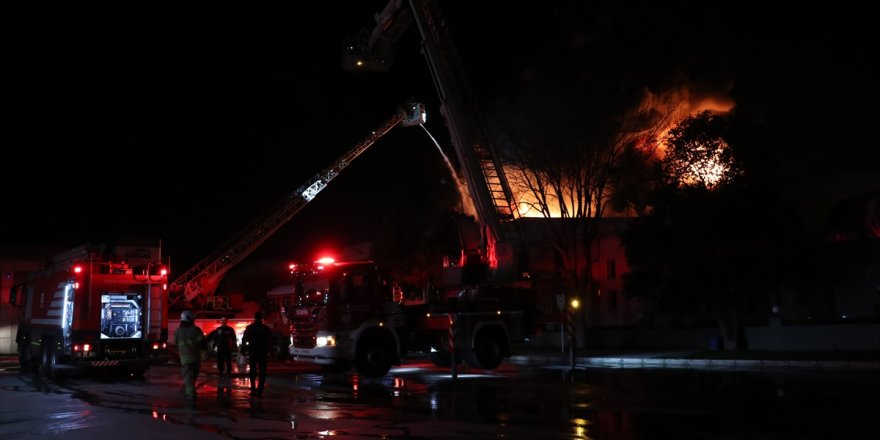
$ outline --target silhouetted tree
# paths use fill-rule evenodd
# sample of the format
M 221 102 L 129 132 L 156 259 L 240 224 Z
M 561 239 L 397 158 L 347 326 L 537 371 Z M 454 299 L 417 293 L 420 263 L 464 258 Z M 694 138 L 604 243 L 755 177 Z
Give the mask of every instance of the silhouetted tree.
M 641 185 L 651 182 L 646 176 L 655 172 L 650 162 L 657 148 L 660 134 L 674 114 L 675 102 L 668 106 L 647 105 L 645 86 L 636 78 L 596 62 L 588 51 L 576 51 L 568 58 L 571 62 L 539 66 L 530 72 L 518 96 L 500 106 L 497 115 L 507 118 L 496 129 L 502 148 L 508 179 L 522 211 L 527 207 L 527 215 L 538 215 L 554 221 L 545 222 L 546 229 L 551 233 L 560 275 L 568 296 L 581 298 L 587 311 L 587 327 L 594 325 L 598 309 L 595 305 L 596 292 L 590 276 L 592 272 L 590 251 L 600 234 L 600 219 L 607 216 L 635 215 L 646 208 Z
M 631 272 L 625 276 L 625 292 L 629 295 L 647 297 L 658 312 L 667 312 L 696 321 L 703 317 L 715 318 L 729 347 L 745 348 L 744 327 L 749 316 L 768 316 L 777 286 L 782 283 L 792 268 L 798 229 L 766 168 L 746 169 L 756 148 L 763 150 L 767 160 L 772 161 L 773 150 L 765 138 L 757 138 L 745 132 L 746 127 L 736 127 L 739 133 L 730 131 L 729 118 L 708 114 L 701 114 L 684 122 L 673 130 L 664 165 L 664 180 L 653 195 L 651 213 L 638 220 L 625 234 L 624 241 Z M 708 174 L 695 175 L 687 160 L 692 160 L 702 166 L 722 160 L 729 174 L 708 178 Z
M 723 137 L 726 131 L 727 117 L 706 110 L 698 114 L 687 117 L 670 130 L 665 139 L 667 147 L 662 163 L 664 177 L 670 185 L 682 187 L 696 186 L 708 189 L 725 185 L 732 181 L 740 172 L 733 160 L 731 149 Z

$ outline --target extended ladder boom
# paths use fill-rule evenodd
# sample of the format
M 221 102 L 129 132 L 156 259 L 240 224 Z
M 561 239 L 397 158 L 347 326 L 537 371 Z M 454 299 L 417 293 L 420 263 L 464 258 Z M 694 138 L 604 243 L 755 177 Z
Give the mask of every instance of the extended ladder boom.
M 225 273 L 249 255 L 294 216 L 334 179 L 337 175 L 378 140 L 399 124 L 406 126 L 418 125 L 424 122 L 424 105 L 417 103 L 410 103 L 405 105 L 381 126 L 326 168 L 311 178 L 279 202 L 265 214 L 171 283 L 172 298 L 169 305 L 173 306 L 183 301 L 190 307 L 198 303 L 204 303 L 215 291 Z
M 441 102 L 441 112 L 445 117 L 456 153 L 479 219 L 488 232 L 484 258 L 502 279 L 515 265 L 516 252 L 522 253 L 522 239 L 514 221 L 519 217 L 514 198 L 503 168 L 486 135 L 466 74 L 436 1 L 428 0 L 389 0 L 382 12 L 376 15 L 377 24 L 369 35 L 360 35 L 349 40 L 343 53 L 343 67 L 352 70 L 387 71 L 393 62 L 391 47 L 411 23 L 415 23 L 422 39 L 422 51 L 425 56 Z
M 513 195 L 502 166 L 483 128 L 485 124 L 481 121 L 476 99 L 473 95 L 464 67 L 440 12 L 437 3 L 431 0 L 410 0 L 411 11 L 422 38 L 422 50 L 431 71 L 437 91 L 442 103 L 442 112 L 448 123 L 450 134 L 480 220 L 489 229 L 491 236 L 487 239 L 494 248 L 487 250 L 490 266 L 513 264 L 512 247 L 521 246 L 518 228 L 512 223 L 517 217 Z

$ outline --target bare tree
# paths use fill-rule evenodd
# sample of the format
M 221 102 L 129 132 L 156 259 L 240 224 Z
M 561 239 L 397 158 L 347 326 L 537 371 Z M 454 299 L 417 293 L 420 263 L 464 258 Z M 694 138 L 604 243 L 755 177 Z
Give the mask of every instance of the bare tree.
M 593 326 L 597 317 L 596 290 L 590 275 L 592 271 L 590 252 L 600 234 L 600 219 L 609 216 L 633 216 L 645 209 L 641 187 L 652 181 L 645 175 L 651 173 L 661 134 L 677 115 L 675 103 L 664 106 L 655 105 L 656 97 L 613 73 L 594 68 L 584 70 L 582 66 L 572 66 L 571 70 L 544 71 L 547 77 L 515 102 L 504 106 L 509 111 L 504 130 L 507 142 L 503 148 L 509 182 L 518 199 L 521 214 L 555 220 L 547 222 L 567 296 L 583 299 L 587 327 Z

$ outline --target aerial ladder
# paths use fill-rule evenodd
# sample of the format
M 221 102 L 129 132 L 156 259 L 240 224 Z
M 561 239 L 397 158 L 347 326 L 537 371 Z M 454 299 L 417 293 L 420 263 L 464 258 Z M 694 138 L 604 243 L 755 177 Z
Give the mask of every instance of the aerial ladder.
M 350 164 L 378 140 L 398 125 L 409 126 L 422 124 L 425 120 L 424 104 L 419 103 L 406 103 L 377 129 L 327 167 L 309 179 L 295 190 L 277 203 L 259 218 L 215 250 L 214 252 L 186 271 L 171 283 L 169 305 L 174 310 L 189 308 L 196 310 L 204 307 L 215 292 L 225 274 L 248 256 L 292 218 L 311 201 L 337 176 Z
M 348 40 L 343 50 L 343 67 L 350 70 L 387 71 L 393 63 L 392 47 L 413 21 L 417 25 L 422 41 L 422 50 L 430 70 L 441 104 L 441 113 L 446 119 L 455 151 L 470 194 L 474 201 L 479 220 L 483 227 L 483 246 L 481 258 L 495 274 L 496 278 L 507 278 L 520 264 L 525 255 L 522 237 L 514 221 L 519 217 L 514 197 L 502 166 L 482 127 L 476 102 L 472 94 L 466 74 L 437 4 L 431 0 L 409 0 L 406 5 L 402 0 L 390 0 L 382 11 L 375 16 L 377 24 L 370 33 L 364 32 Z

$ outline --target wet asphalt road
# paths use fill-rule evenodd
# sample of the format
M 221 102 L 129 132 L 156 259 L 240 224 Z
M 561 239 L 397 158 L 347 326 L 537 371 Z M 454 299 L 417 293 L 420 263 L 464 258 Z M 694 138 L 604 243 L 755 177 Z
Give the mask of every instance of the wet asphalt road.
M 448 371 L 420 362 L 410 362 L 381 379 L 363 379 L 351 373 L 322 374 L 311 366 L 290 362 L 272 364 L 264 399 L 249 399 L 247 374 L 239 373 L 232 378 L 218 377 L 212 364 L 205 365 L 198 384 L 198 400 L 193 403 L 182 398 L 179 368 L 172 365 L 153 367 L 142 380 L 119 377 L 72 376 L 53 382 L 9 368 L 0 371 L 0 439 L 74 439 L 113 438 L 130 439 L 179 438 L 288 439 L 295 438 L 422 439 L 465 438 L 542 439 L 692 439 L 713 438 L 738 439 L 773 439 L 880 438 L 875 412 L 880 406 L 880 375 L 875 371 L 709 371 L 674 369 L 639 369 L 585 368 L 573 372 L 562 366 L 507 363 L 494 372 L 464 371 L 454 381 Z

